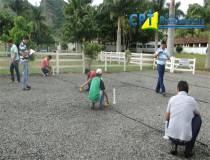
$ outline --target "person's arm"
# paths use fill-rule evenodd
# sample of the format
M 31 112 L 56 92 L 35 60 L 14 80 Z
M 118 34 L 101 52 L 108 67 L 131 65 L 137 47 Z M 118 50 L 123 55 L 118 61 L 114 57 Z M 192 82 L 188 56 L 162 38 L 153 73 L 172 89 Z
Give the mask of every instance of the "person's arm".
M 109 101 L 107 93 L 106 94 L 105 90 L 103 90 L 103 93 L 106 99 L 107 104 L 109 104 Z
M 171 112 L 170 114 L 171 102 L 171 98 L 168 103 L 167 109 L 165 113 L 165 120 L 168 121 L 170 120 L 170 116 Z
M 82 88 L 88 84 L 89 84 L 90 80 L 91 81 L 90 77 L 87 81 L 80 86 Z
M 15 61 L 16 55 L 15 57 L 16 52 L 15 54 L 12 50 L 11 53 L 11 62 L 13 63 Z
M 157 58 L 159 53 L 159 49 L 157 49 L 157 51 L 153 54 L 153 58 Z
M 194 101 L 195 105 L 195 108 L 193 112 L 195 116 L 201 116 L 199 111 L 197 107 L 197 103 L 198 102 Z
M 166 112 L 165 115 L 165 120 L 168 121 L 170 120 L 170 112 Z

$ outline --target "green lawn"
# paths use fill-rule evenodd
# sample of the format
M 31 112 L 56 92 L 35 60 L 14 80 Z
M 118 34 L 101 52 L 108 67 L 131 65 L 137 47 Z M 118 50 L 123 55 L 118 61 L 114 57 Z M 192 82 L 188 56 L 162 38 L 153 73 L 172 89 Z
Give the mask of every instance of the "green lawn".
M 196 70 L 204 70 L 205 62 L 206 55 L 194 54 L 190 54 L 182 53 L 180 54 L 176 54 L 175 57 L 180 58 L 187 58 L 191 59 L 196 58 Z

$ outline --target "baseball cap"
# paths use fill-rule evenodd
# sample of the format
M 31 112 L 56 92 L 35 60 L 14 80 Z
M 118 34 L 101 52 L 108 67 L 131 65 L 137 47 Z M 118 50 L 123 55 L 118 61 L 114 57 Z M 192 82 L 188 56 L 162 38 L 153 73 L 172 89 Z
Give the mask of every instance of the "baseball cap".
M 98 68 L 96 71 L 96 74 L 102 74 L 102 69 Z

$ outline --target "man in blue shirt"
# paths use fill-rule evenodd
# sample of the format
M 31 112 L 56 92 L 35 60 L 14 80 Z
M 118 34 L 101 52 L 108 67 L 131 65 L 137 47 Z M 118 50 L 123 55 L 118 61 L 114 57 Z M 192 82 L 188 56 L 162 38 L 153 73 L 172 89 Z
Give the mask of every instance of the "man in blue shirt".
M 157 61 L 157 63 L 158 79 L 156 87 L 156 92 L 165 95 L 164 77 L 165 67 L 166 61 L 169 60 L 170 60 L 170 58 L 167 52 L 166 43 L 167 42 L 163 41 L 161 43 L 161 47 L 157 49 L 157 50 L 154 55 L 154 58 L 157 58 L 156 63 Z

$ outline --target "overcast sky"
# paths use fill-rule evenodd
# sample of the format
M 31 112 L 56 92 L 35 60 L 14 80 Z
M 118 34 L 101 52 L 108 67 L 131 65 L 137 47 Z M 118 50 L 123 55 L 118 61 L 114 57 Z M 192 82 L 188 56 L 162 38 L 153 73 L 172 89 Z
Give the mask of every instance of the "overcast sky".
M 203 5 L 203 0 L 176 0 L 176 2 L 181 2 L 181 5 L 180 9 L 184 11 L 186 13 L 187 10 L 189 6 L 189 4 L 197 3 L 201 5 Z M 27 0 L 34 5 L 39 5 L 39 4 L 41 0 Z M 103 2 L 103 0 L 93 0 L 93 4 L 95 5 L 99 4 Z M 170 2 L 170 0 L 167 0 L 167 2 Z

